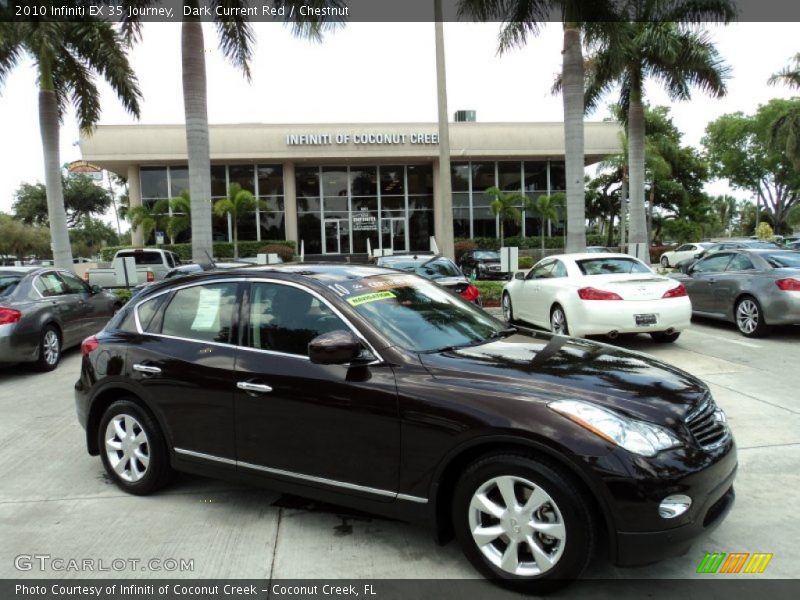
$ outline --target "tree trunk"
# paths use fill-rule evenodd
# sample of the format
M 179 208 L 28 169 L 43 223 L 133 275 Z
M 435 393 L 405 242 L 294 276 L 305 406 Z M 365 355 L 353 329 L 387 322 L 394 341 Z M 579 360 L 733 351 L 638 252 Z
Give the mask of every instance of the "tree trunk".
M 191 221 L 192 259 L 196 262 L 206 262 L 213 256 L 212 233 L 212 216 L 210 181 L 210 155 L 207 110 L 205 57 L 202 22 L 193 19 L 182 22 L 182 68 L 190 195 L 191 201 Z
M 450 156 L 449 123 L 447 100 L 445 49 L 443 35 L 443 18 L 441 0 L 434 0 L 435 38 L 435 51 L 437 82 L 438 129 L 439 137 L 439 200 L 438 205 L 440 209 L 436 221 L 436 226 L 440 250 L 443 255 L 451 258 L 455 258 L 452 200 Z
M 634 82 L 632 86 L 628 118 L 628 142 L 630 193 L 630 210 L 629 243 L 638 244 L 643 244 L 637 252 L 637 256 L 640 260 L 649 261 L 647 245 L 647 227 L 645 209 L 645 192 L 644 181 L 645 159 L 644 155 L 645 133 L 644 111 L 641 99 L 641 91 Z
M 564 42 L 562 72 L 564 117 L 566 192 L 567 223 L 566 252 L 580 252 L 586 250 L 584 172 L 584 72 L 580 31 L 577 23 L 564 22 Z
M 59 151 L 59 115 L 56 97 L 52 87 L 52 79 L 48 73 L 40 73 L 39 110 L 40 131 L 42 143 L 45 172 L 46 193 L 51 240 L 51 244 L 55 267 L 72 270 L 74 268 L 64 202 Z
M 621 196 L 620 205 L 620 244 L 622 252 L 626 252 L 627 236 L 627 230 L 628 188 L 627 173 L 623 174 L 623 178 L 620 195 Z
M 238 217 L 235 213 L 232 214 L 233 226 L 233 236 L 234 256 L 234 260 L 238 260 L 239 256 L 238 251 Z

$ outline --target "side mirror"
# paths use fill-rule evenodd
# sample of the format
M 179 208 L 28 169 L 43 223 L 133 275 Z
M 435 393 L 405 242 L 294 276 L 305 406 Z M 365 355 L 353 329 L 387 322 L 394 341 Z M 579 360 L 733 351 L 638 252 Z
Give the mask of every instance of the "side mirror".
M 368 358 L 370 360 L 374 359 L 363 347 L 361 341 L 349 331 L 339 330 L 319 335 L 308 343 L 308 355 L 312 363 L 326 365 L 350 363 L 356 361 L 361 362 Z
M 516 272 L 514 276 L 514 278 L 520 280 L 524 280 L 525 278 L 525 274 L 522 272 Z
M 695 259 L 700 259 L 702 257 L 702 253 L 696 253 L 694 256 Z
M 101 293 L 104 289 L 102 287 L 96 284 L 95 284 L 91 286 L 91 293 L 94 295 Z

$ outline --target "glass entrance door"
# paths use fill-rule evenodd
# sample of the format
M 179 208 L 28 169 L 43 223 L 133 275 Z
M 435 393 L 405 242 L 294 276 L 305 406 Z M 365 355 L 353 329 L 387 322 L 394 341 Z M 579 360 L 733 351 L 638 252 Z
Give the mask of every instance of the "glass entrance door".
M 323 254 L 341 254 L 341 225 L 339 219 L 324 219 Z
M 384 231 L 388 234 L 384 236 L 383 243 L 384 249 L 391 249 L 393 253 L 399 253 L 406 252 L 408 248 L 406 238 L 406 217 L 393 217 L 384 220 L 388 225 L 388 229 L 384 224 Z

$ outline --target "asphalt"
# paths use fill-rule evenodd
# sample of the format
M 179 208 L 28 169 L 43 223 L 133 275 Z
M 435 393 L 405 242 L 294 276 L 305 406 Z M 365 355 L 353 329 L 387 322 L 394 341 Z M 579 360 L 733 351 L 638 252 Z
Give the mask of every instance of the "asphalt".
M 81 359 L 78 352 L 70 351 L 56 371 L 42 375 L 21 367 L 0 368 L 0 546 L 0 578 L 37 577 L 365 578 L 473 578 L 477 576 L 454 542 L 439 548 L 425 528 L 320 505 L 264 490 L 184 475 L 168 489 L 151 497 L 134 497 L 121 492 L 105 475 L 100 459 L 86 454 L 83 431 L 76 420 L 72 392 Z M 652 354 L 700 377 L 709 384 L 719 405 L 726 410 L 739 446 L 740 469 L 736 485 L 737 501 L 726 521 L 712 533 L 698 540 L 688 554 L 640 569 L 617 569 L 600 557 L 589 568 L 586 576 L 601 578 L 692 578 L 704 552 L 774 552 L 774 557 L 762 577 L 791 578 L 798 576 L 800 526 L 797 493 L 800 488 L 800 375 L 800 327 L 781 328 L 768 339 L 751 340 L 742 337 L 729 325 L 699 320 L 672 345 L 657 345 L 644 336 L 618 340 L 617 345 Z M 193 560 L 193 571 L 148 571 L 139 566 L 101 572 L 17 570 L 15 557 L 36 554 L 68 559 L 160 559 Z

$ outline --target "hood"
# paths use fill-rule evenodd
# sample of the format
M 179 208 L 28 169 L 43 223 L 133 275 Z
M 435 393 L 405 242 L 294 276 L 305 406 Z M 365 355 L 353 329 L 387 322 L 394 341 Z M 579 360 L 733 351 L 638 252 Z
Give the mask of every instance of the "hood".
M 461 384 L 489 390 L 499 389 L 541 400 L 572 399 L 590 401 L 639 419 L 673 425 L 683 421 L 688 413 L 697 408 L 708 392 L 706 385 L 694 376 L 647 355 L 592 341 L 538 332 L 520 332 L 510 337 L 478 346 L 419 355 L 423 364 L 435 378 L 461 377 Z M 465 381 L 463 373 L 470 373 L 470 379 Z

